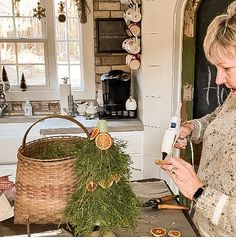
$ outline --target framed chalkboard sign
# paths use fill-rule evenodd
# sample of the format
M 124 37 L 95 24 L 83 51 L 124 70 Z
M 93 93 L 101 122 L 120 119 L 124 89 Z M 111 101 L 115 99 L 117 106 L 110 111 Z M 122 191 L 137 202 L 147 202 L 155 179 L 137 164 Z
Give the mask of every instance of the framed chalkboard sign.
M 201 5 L 199 6 L 197 14 L 196 37 L 195 71 L 194 90 L 194 97 L 193 118 L 200 118 L 213 111 L 219 106 L 223 104 L 223 103 L 231 91 L 224 85 L 217 86 L 215 82 L 217 72 L 215 67 L 208 62 L 205 56 L 203 48 L 203 42 L 206 34 L 207 28 L 213 19 L 216 16 L 225 12 L 228 6 L 234 0 L 211 0 L 209 1 L 202 1 Z
M 122 48 L 122 44 L 124 40 L 128 38 L 128 35 L 126 31 L 126 24 L 123 18 L 110 18 L 102 19 L 104 18 L 100 18 L 96 19 L 97 40 L 97 52 L 100 53 L 125 53 L 126 51 Z

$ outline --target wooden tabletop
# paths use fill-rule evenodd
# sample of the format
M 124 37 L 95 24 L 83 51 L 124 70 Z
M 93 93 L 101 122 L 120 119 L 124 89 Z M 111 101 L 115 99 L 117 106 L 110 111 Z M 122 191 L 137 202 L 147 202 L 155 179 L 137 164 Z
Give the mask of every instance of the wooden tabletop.
M 160 227 L 165 228 L 167 231 L 172 230 L 177 230 L 181 232 L 183 237 L 195 237 L 199 235 L 193 224 L 191 220 L 188 216 L 187 210 L 178 210 L 162 209 L 146 208 L 142 207 L 140 215 L 138 221 L 136 229 L 133 231 L 121 231 L 115 232 L 115 235 L 121 237 L 147 237 L 151 237 L 150 228 Z M 171 191 L 165 181 L 157 179 L 148 179 L 144 180 L 136 181 L 131 183 L 133 190 L 140 199 L 142 201 L 147 201 L 153 198 L 157 198 L 169 195 L 171 195 Z M 5 236 L 26 235 L 26 225 L 17 225 L 13 223 L 13 218 L 7 220 L 0 223 L 0 237 Z M 33 237 L 35 232 L 36 233 L 57 229 L 59 227 L 56 225 L 41 225 L 31 224 L 31 232 Z M 64 233 L 60 234 L 60 236 L 72 236 L 65 231 Z M 169 204 L 177 204 L 176 200 L 172 200 Z M 61 228 L 62 226 L 58 226 Z

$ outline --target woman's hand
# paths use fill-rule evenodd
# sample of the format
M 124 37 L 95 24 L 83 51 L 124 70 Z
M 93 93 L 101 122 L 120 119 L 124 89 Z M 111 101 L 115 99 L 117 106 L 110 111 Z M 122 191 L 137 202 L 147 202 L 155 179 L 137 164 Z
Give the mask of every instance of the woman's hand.
M 174 146 L 176 148 L 181 149 L 185 149 L 187 145 L 187 137 L 191 135 L 191 134 L 194 129 L 194 125 L 191 123 L 187 122 L 183 124 L 180 127 L 180 133 L 178 138 Z
M 179 189 L 182 193 L 183 195 L 192 200 L 193 198 L 194 193 L 196 192 L 198 188 L 203 186 L 204 185 L 202 181 L 198 178 L 191 164 L 188 163 L 184 160 L 180 158 L 166 158 L 161 166 L 173 180 L 176 184 Z

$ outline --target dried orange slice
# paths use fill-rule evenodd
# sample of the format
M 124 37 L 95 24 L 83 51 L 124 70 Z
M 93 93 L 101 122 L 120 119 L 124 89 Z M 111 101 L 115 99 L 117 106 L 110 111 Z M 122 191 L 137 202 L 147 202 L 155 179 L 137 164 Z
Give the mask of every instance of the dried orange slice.
M 102 188 L 107 189 L 105 188 L 110 188 L 112 186 L 113 182 L 114 181 L 110 178 L 105 180 L 99 181 L 99 184 Z
M 99 133 L 95 139 L 95 143 L 98 148 L 102 150 L 106 150 L 110 148 L 111 147 L 113 142 L 111 136 L 107 133 L 102 132 L 104 133 Z
M 150 231 L 153 236 L 158 237 L 165 236 L 166 234 L 166 229 L 164 228 L 159 227 L 155 228 L 152 228 L 151 231 Z
M 116 183 L 117 184 L 120 180 L 121 176 L 117 174 L 113 174 L 112 177 L 112 178 Z
M 171 230 L 168 232 L 168 236 L 171 237 L 180 237 L 182 235 L 180 231 L 176 230 Z
M 97 184 L 92 181 L 88 181 L 86 185 L 86 189 L 91 192 L 93 191 L 97 188 Z
M 93 128 L 90 134 L 90 140 L 91 140 L 95 139 L 100 132 L 99 128 Z
M 156 163 L 154 164 L 161 165 L 163 164 L 163 160 L 158 160 L 160 159 L 153 161 Z

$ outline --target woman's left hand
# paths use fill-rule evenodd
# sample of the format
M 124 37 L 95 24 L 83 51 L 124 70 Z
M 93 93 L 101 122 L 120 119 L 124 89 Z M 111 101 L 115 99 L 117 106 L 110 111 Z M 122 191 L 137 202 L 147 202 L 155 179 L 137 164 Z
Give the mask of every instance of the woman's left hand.
M 179 189 L 182 193 L 184 195 L 188 198 L 192 200 L 193 198 L 194 193 L 196 192 L 198 188 L 202 187 L 204 185 L 202 181 L 198 178 L 191 164 L 180 158 L 166 158 L 161 166 L 161 168 L 165 170 L 170 177 L 171 175 L 171 177 L 176 184 Z

